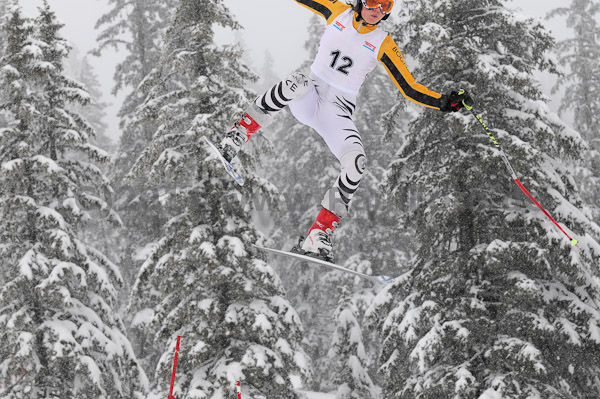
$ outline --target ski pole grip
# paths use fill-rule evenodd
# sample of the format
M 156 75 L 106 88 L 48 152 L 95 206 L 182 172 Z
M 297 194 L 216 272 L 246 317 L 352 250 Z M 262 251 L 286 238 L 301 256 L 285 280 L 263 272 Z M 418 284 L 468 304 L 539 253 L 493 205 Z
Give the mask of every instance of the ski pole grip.
M 474 101 L 472 97 L 469 95 L 467 95 L 462 101 L 463 107 L 470 111 L 472 111 L 474 105 Z M 460 89 L 458 92 L 459 95 L 462 95 L 466 93 L 467 92 L 463 89 Z

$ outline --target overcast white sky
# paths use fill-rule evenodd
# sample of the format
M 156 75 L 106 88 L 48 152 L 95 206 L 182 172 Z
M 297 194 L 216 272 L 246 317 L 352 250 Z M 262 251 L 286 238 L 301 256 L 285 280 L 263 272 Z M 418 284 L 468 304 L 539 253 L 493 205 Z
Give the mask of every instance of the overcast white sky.
M 307 35 L 307 23 L 312 13 L 291 0 L 224 0 L 226 4 L 245 28 L 243 32 L 244 43 L 255 62 L 255 67 L 261 67 L 266 49 L 271 52 L 275 59 L 274 69 L 277 74 L 284 76 L 295 69 L 306 59 L 306 53 L 303 46 Z M 51 5 L 65 26 L 63 34 L 82 55 L 95 47 L 95 40 L 98 34 L 94 27 L 98 18 L 110 8 L 109 0 L 50 0 Z M 104 101 L 112 104 L 108 111 L 109 136 L 116 140 L 120 134 L 116 115 L 124 96 L 113 97 L 110 93 L 113 86 L 112 79 L 116 65 L 123 57 L 123 53 L 107 52 L 100 58 L 90 56 L 90 62 L 94 65 L 105 94 Z M 521 0 L 512 2 L 515 8 L 520 8 L 525 15 L 541 18 L 551 9 L 568 5 L 571 0 Z M 32 16 L 37 14 L 36 8 L 42 4 L 42 0 L 19 0 L 25 11 Z M 554 20 L 546 24 L 559 38 L 565 36 L 565 30 L 560 21 Z M 234 34 L 221 30 L 217 30 L 217 40 L 221 43 L 234 41 Z M 396 6 L 400 6 L 402 2 L 398 2 Z

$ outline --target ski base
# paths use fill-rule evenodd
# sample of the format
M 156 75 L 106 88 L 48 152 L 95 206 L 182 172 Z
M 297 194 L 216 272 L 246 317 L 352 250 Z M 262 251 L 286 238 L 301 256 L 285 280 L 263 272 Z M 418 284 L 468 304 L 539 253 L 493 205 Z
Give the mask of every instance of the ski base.
M 292 252 L 290 252 L 264 247 L 257 245 L 252 245 L 256 248 L 262 251 L 274 254 L 288 257 L 304 261 L 310 264 L 320 265 L 360 277 L 364 279 L 382 284 L 394 283 L 394 278 L 387 276 L 373 276 L 358 272 L 336 264 L 317 258 Z
M 204 139 L 211 149 L 214 155 L 218 158 L 225 170 L 233 179 L 238 185 L 243 186 L 244 184 L 244 179 L 235 169 L 223 156 L 219 150 L 216 145 L 215 145 L 204 135 Z

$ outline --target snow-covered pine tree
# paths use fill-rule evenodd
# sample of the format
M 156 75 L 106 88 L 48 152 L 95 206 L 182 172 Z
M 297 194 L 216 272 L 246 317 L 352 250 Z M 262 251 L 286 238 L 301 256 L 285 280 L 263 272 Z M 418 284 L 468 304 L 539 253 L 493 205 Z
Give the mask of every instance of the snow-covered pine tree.
M 130 91 L 119 111 L 122 132 L 110 176 L 111 183 L 115 189 L 115 205 L 124 222 L 124 230 L 120 232 L 116 248 L 120 254 L 120 263 L 126 282 L 129 286 L 133 284 L 145 253 L 141 245 L 159 240 L 162 233 L 161 228 L 165 221 L 158 199 L 159 195 L 159 188 L 148 184 L 146 178 L 128 179 L 127 176 L 132 166 L 151 141 L 156 128 L 155 123 L 147 121 L 142 123 L 135 119 L 135 110 L 144 100 L 147 94 L 142 83 L 159 61 L 164 42 L 164 37 L 176 0 L 109 0 L 113 8 L 98 20 L 96 28 L 104 28 L 98 37 L 98 47 L 93 53 L 98 56 L 108 48 L 125 49 L 127 56 L 117 67 L 114 77 L 115 85 L 113 93 L 125 90 Z M 143 359 L 143 348 L 138 351 Z M 136 346 L 138 340 L 134 339 Z
M 66 65 L 66 72 L 75 79 L 84 85 L 90 96 L 90 103 L 84 106 L 74 104 L 71 106 L 72 111 L 82 115 L 90 124 L 94 129 L 97 134 L 92 139 L 92 143 L 106 150 L 110 153 L 114 153 L 114 144 L 108 136 L 108 126 L 105 120 L 107 114 L 106 109 L 109 104 L 102 102 L 102 92 L 100 83 L 94 67 L 91 65 L 87 56 L 80 57 L 78 51 L 72 51 Z
M 251 245 L 260 238 L 251 224 L 250 212 L 240 205 L 242 196 L 249 198 L 261 192 L 266 195 L 271 188 L 265 181 L 252 175 L 250 166 L 256 161 L 248 154 L 240 154 L 244 165 L 246 185 L 242 193 L 203 143 L 203 135 L 217 141 L 250 101 L 250 93 L 242 88 L 254 77 L 240 60 L 241 48 L 234 46 L 219 46 L 214 43 L 214 31 L 217 26 L 232 29 L 240 28 L 221 0 L 179 0 L 166 39 L 165 51 L 155 69 L 144 82 L 150 94 L 135 114 L 141 124 L 150 121 L 158 126 L 152 141 L 133 167 L 131 173 L 165 189 L 161 202 L 169 219 L 161 229 L 163 236 L 147 257 L 135 284 L 130 306 L 135 315 L 132 327 L 151 339 L 146 343 L 155 375 L 153 391 L 165 397 L 169 387 L 171 364 L 176 334 L 182 336 L 175 396 L 190 398 L 220 398 L 233 394 L 235 380 L 241 380 L 250 396 L 261 394 L 269 398 L 295 398 L 289 379 L 289 373 L 308 375 L 308 366 L 301 346 L 302 330 L 299 317 L 284 297 L 281 282 L 270 266 L 252 254 Z
M 6 15 L 8 8 L 8 6 L 11 0 L 0 0 L 0 11 L 2 14 L 0 15 Z
M 94 130 L 95 134 L 90 137 L 90 143 L 104 150 L 110 154 L 114 154 L 116 149 L 114 142 L 107 135 L 107 125 L 105 121 L 107 104 L 101 101 L 102 95 L 101 86 L 93 66 L 90 63 L 87 56 L 81 57 L 76 49 L 72 49 L 65 64 L 65 73 L 73 78 L 84 86 L 90 97 L 90 101 L 85 104 L 71 103 L 66 106 L 69 111 L 81 116 Z M 100 250 L 110 259 L 117 260 L 122 256 L 119 249 L 124 229 L 122 221 L 116 226 L 93 214 L 89 223 L 87 223 L 81 237 L 84 241 L 95 242 L 96 248 Z M 127 286 L 120 290 L 119 301 L 119 308 L 123 306 L 127 292 Z M 101 171 L 106 175 L 111 172 L 111 163 L 104 163 L 99 165 Z M 121 273 L 123 275 L 122 265 L 118 262 Z
M 88 142 L 94 131 L 81 116 L 68 110 L 67 103 L 89 103 L 89 96 L 82 85 L 63 75 L 63 62 L 69 51 L 69 46 L 59 33 L 61 26 L 45 0 L 36 19 L 24 18 L 16 0 L 3 20 L 2 27 L 8 43 L 1 61 L 0 90 L 6 94 L 0 108 L 12 116 L 9 126 L 0 130 L 0 336 L 0 379 L 4 384 L 3 398 L 137 398 L 142 399 L 148 383 L 124 332 L 124 326 L 116 312 L 116 286 L 122 283 L 118 269 L 108 258 L 79 236 L 83 225 L 91 218 L 91 210 L 97 209 L 114 218 L 107 203 L 111 188 L 95 163 L 108 160 L 106 153 Z
M 392 168 L 388 184 L 402 204 L 413 194 L 421 196 L 407 220 L 417 233 L 419 248 L 410 272 L 378 296 L 369 312 L 369 320 L 380 329 L 382 349 L 380 360 L 384 396 L 399 398 L 591 398 L 600 395 L 599 370 L 600 333 L 599 288 L 591 272 L 599 262 L 600 247 L 590 234 L 599 229 L 584 215 L 574 181 L 563 160 L 577 155 L 583 145 L 580 136 L 547 109 L 546 100 L 532 76 L 534 69 L 553 71 L 554 65 L 546 56 L 554 41 L 540 25 L 519 15 L 503 1 L 475 0 L 468 5 L 449 0 L 434 1 L 415 0 L 403 2 L 401 12 L 405 18 L 395 29 L 395 36 L 405 38 L 404 53 L 414 56 L 421 66 L 414 71 L 419 81 L 444 93 L 462 86 L 476 95 L 476 111 L 481 114 L 505 149 L 522 182 L 538 200 L 581 241 L 578 248 L 571 248 L 569 242 L 512 182 L 494 147 L 470 114 L 443 114 L 426 109 L 410 127 L 410 136 Z
M 127 57 L 117 67 L 114 78 L 115 84 L 113 94 L 126 89 L 133 89 L 128 97 L 121 113 L 127 115 L 134 111 L 137 106 L 144 97 L 136 90 L 144 78 L 149 74 L 160 57 L 165 31 L 170 21 L 177 0 L 109 0 L 109 4 L 113 5 L 112 9 L 98 20 L 96 28 L 105 27 L 97 39 L 99 47 L 92 52 L 98 56 L 107 48 L 118 49 L 123 46 L 127 51 Z
M 374 385 L 367 369 L 367 353 L 363 343 L 361 306 L 357 303 L 360 299 L 361 294 L 355 294 L 353 284 L 342 283 L 338 286 L 339 296 L 338 307 L 334 314 L 334 318 L 336 327 L 328 355 L 331 361 L 330 365 L 333 369 L 332 382 L 337 386 L 336 399 L 370 399 L 374 397 Z
M 3 56 L 5 47 L 6 47 L 6 36 L 5 32 L 0 32 L 0 56 Z M 8 4 L 9 6 L 9 0 L 0 0 L 0 15 L 3 16 L 7 14 Z
M 4 57 L 4 52 L 7 46 L 6 36 L 6 32 L 0 28 L 0 57 Z M 0 15 L 2 19 L 7 13 L 7 9 L 9 0 L 0 0 Z M 7 127 L 8 123 L 6 119 L 10 116 L 5 116 L 3 111 L 0 109 L 0 128 Z M 5 93 L 0 93 L 0 102 L 6 102 L 2 99 Z
M 569 72 L 561 77 L 558 82 L 557 87 L 563 87 L 564 95 L 560 108 L 572 110 L 574 114 L 573 126 L 582 136 L 589 146 L 584 156 L 585 161 L 584 168 L 578 168 L 577 178 L 580 184 L 583 198 L 591 208 L 596 222 L 600 224 L 600 205 L 598 201 L 600 194 L 600 131 L 598 127 L 600 123 L 600 66 L 598 62 L 600 58 L 600 24 L 597 19 L 600 14 L 600 3 L 596 0 L 572 0 L 569 6 L 553 10 L 548 17 L 566 16 L 568 27 L 572 29 L 574 36 L 559 42 L 557 48 L 561 63 L 567 67 Z

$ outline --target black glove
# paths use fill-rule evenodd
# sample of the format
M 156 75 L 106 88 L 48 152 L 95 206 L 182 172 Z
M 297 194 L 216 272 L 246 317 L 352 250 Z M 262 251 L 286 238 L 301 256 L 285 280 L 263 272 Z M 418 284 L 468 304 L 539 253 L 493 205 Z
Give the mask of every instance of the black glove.
M 466 90 L 461 89 L 457 91 L 453 91 L 447 95 L 443 95 L 440 100 L 441 104 L 440 110 L 443 112 L 457 112 L 466 105 L 468 108 L 473 106 L 474 102 L 472 98 Z

